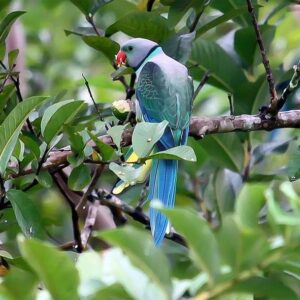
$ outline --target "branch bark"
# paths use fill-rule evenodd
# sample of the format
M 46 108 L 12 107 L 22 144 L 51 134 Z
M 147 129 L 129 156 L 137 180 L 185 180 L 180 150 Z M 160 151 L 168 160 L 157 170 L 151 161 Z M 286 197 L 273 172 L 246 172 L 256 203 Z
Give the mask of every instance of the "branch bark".
M 269 131 L 281 128 L 300 128 L 300 110 L 290 110 L 292 111 L 279 112 L 276 117 L 265 119 L 258 115 L 221 116 L 211 117 L 197 117 L 195 116 L 191 118 L 189 136 L 193 137 L 196 139 L 201 139 L 210 134 L 218 134 L 234 132 L 265 131 Z M 66 163 L 68 156 L 73 153 L 70 149 L 67 148 L 63 149 L 58 149 L 50 151 L 48 159 L 43 165 L 42 169 L 51 169 L 56 168 Z M 131 144 L 132 133 L 133 129 L 127 129 L 123 132 L 122 139 L 122 146 L 127 146 Z M 98 138 L 105 143 L 114 146 L 112 138 L 106 134 Z M 10 176 L 14 178 L 33 173 L 33 169 L 30 168 L 18 174 L 13 174 Z M 94 146 L 93 141 L 89 145 Z

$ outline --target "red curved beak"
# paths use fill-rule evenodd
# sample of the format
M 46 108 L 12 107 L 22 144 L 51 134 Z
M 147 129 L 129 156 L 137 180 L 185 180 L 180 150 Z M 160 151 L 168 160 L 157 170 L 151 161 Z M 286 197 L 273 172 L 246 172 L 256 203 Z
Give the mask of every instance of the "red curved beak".
M 126 60 L 127 58 L 125 52 L 124 52 L 120 50 L 117 54 L 116 57 L 116 63 L 119 68 L 122 65 L 126 64 Z

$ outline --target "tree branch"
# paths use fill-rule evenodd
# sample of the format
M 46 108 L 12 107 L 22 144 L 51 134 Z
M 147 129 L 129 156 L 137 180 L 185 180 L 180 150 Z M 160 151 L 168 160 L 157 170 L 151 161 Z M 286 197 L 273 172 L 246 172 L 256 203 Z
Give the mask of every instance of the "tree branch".
M 269 131 L 281 128 L 300 128 L 300 110 L 290 110 L 292 111 L 279 112 L 276 118 L 265 119 L 258 115 L 221 116 L 211 117 L 197 117 L 195 116 L 191 118 L 189 136 L 193 137 L 196 139 L 200 139 L 205 137 L 205 135 L 235 132 L 264 131 Z M 67 157 L 73 153 L 70 149 L 66 148 L 67 149 L 55 150 L 50 151 L 48 160 L 43 165 L 42 169 L 47 169 L 62 166 L 67 161 Z M 123 132 L 122 139 L 122 147 L 130 145 L 132 136 L 132 129 L 127 129 Z M 98 138 L 108 145 L 114 146 L 112 138 L 106 134 Z M 11 174 L 10 176 L 14 178 L 30 174 L 35 171 L 31 168 L 30 168 L 18 174 Z M 95 146 L 92 141 L 88 145 Z
M 103 189 L 102 189 L 97 192 L 101 204 L 106 206 L 118 208 L 119 209 L 126 214 L 133 218 L 133 219 L 146 226 L 146 228 L 150 228 L 150 226 L 149 217 L 145 214 L 139 209 L 136 209 L 132 207 L 114 195 Z M 171 233 L 165 236 L 165 238 L 173 241 L 184 246 L 186 246 L 186 244 L 183 238 L 178 234 L 174 232 L 171 232 Z
M 265 69 L 270 92 L 271 100 L 270 106 L 268 110 L 272 115 L 276 115 L 277 111 L 277 94 L 276 92 L 274 80 L 272 72 L 265 48 L 261 33 L 259 29 L 259 28 L 256 16 L 253 5 L 251 0 L 246 0 L 248 5 L 248 10 L 251 16 L 254 29 L 262 58 L 262 61 Z

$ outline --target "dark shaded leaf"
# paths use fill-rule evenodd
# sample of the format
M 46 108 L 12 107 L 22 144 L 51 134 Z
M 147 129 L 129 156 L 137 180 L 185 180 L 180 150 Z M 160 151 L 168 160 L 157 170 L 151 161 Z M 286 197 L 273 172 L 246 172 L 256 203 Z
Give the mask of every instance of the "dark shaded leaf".
M 215 80 L 210 82 L 222 88 L 228 92 L 234 92 L 238 85 L 245 83 L 247 80 L 241 68 L 217 43 L 199 38 L 193 44 L 191 59 L 192 64 L 198 65 L 190 69 L 193 76 L 195 75 L 198 79 L 197 72 L 197 68 L 203 71 L 210 71 L 210 78 Z
M 95 143 L 101 156 L 101 158 L 103 161 L 107 161 L 111 159 L 112 156 L 115 152 L 115 150 L 110 146 L 106 144 L 99 139 L 93 134 L 90 131 L 89 134 L 92 139 Z
M 69 177 L 68 178 L 68 185 L 70 188 L 71 189 L 75 191 L 81 191 L 90 183 L 91 179 L 90 171 L 88 167 L 86 165 L 82 164 L 77 167 L 73 169 Z
M 140 37 L 152 40 L 159 43 L 169 37 L 173 30 L 170 29 L 167 20 L 159 15 L 153 12 L 132 12 L 117 21 L 106 29 L 106 36 L 109 37 L 115 33 L 120 31 L 125 33 L 133 37 Z
M 236 172 L 240 172 L 243 167 L 243 161 L 244 155 L 243 146 L 237 135 L 234 133 L 223 135 L 211 135 L 207 136 L 199 142 L 207 154 L 211 159 L 219 164 Z
M 42 219 L 39 211 L 35 204 L 27 194 L 19 190 L 10 189 L 7 193 L 7 197 L 11 203 L 18 223 L 21 229 L 25 236 L 30 237 L 45 238 L 45 231 L 43 225 Z
M 239 29 L 235 34 L 234 45 L 235 49 L 240 56 L 247 65 L 252 67 L 260 63 L 261 63 L 261 55 L 259 51 L 259 47 L 257 43 L 257 39 L 252 25 L 248 27 Z M 266 51 L 268 52 L 271 43 L 275 35 L 276 27 L 268 25 L 263 25 L 259 27 L 264 43 Z M 244 42 L 247 41 L 247 43 Z
M 195 37 L 195 32 L 191 32 L 193 33 L 182 34 L 180 35 L 176 34 L 166 41 L 162 43 L 162 47 L 164 51 L 167 55 L 184 64 L 187 62 L 191 54 L 192 46 L 192 42 L 194 41 Z
M 89 14 L 94 15 L 97 11 L 99 9 L 105 5 L 106 4 L 112 1 L 113 0 L 70 0 L 73 4 L 77 6 L 86 16 L 89 16 Z
M 0 44 L 4 43 L 7 36 L 13 24 L 18 17 L 25 13 L 24 11 L 15 11 L 10 13 L 2 20 L 2 21 L 0 24 Z
M 105 55 L 111 62 L 114 60 L 115 56 L 119 50 L 119 44 L 110 39 L 106 37 L 94 36 L 83 36 L 82 38 L 85 43 L 91 47 L 99 51 Z
M 223 23 L 227 22 L 228 21 L 245 13 L 248 13 L 248 9 L 247 6 L 242 6 L 244 7 L 235 8 L 223 14 L 222 16 L 218 17 L 211 21 L 205 24 L 198 29 L 197 30 L 196 34 L 196 38 L 198 38 L 205 33 L 211 29 L 212 29 Z

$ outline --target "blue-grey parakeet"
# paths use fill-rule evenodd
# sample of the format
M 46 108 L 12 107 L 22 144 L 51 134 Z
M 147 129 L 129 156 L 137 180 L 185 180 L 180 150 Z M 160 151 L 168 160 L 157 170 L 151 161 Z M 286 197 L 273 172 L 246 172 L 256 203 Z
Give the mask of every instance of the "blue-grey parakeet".
M 125 63 L 134 69 L 137 75 L 136 95 L 143 117 L 146 122 L 153 122 L 158 123 L 165 120 L 169 123 L 163 135 L 156 146 L 159 151 L 163 151 L 173 147 L 186 144 L 188 135 L 191 114 L 193 95 L 193 86 L 192 81 L 188 74 L 187 68 L 183 65 L 165 54 L 160 46 L 156 43 L 146 39 L 136 38 L 130 40 L 123 45 L 116 57 L 116 62 L 119 64 Z M 166 208 L 173 208 L 175 200 L 178 164 L 178 160 L 154 160 L 151 168 L 148 200 L 157 199 L 161 201 Z M 164 215 L 155 209 L 150 208 L 150 224 L 155 243 L 159 245 L 163 239 L 167 229 L 168 221 Z

